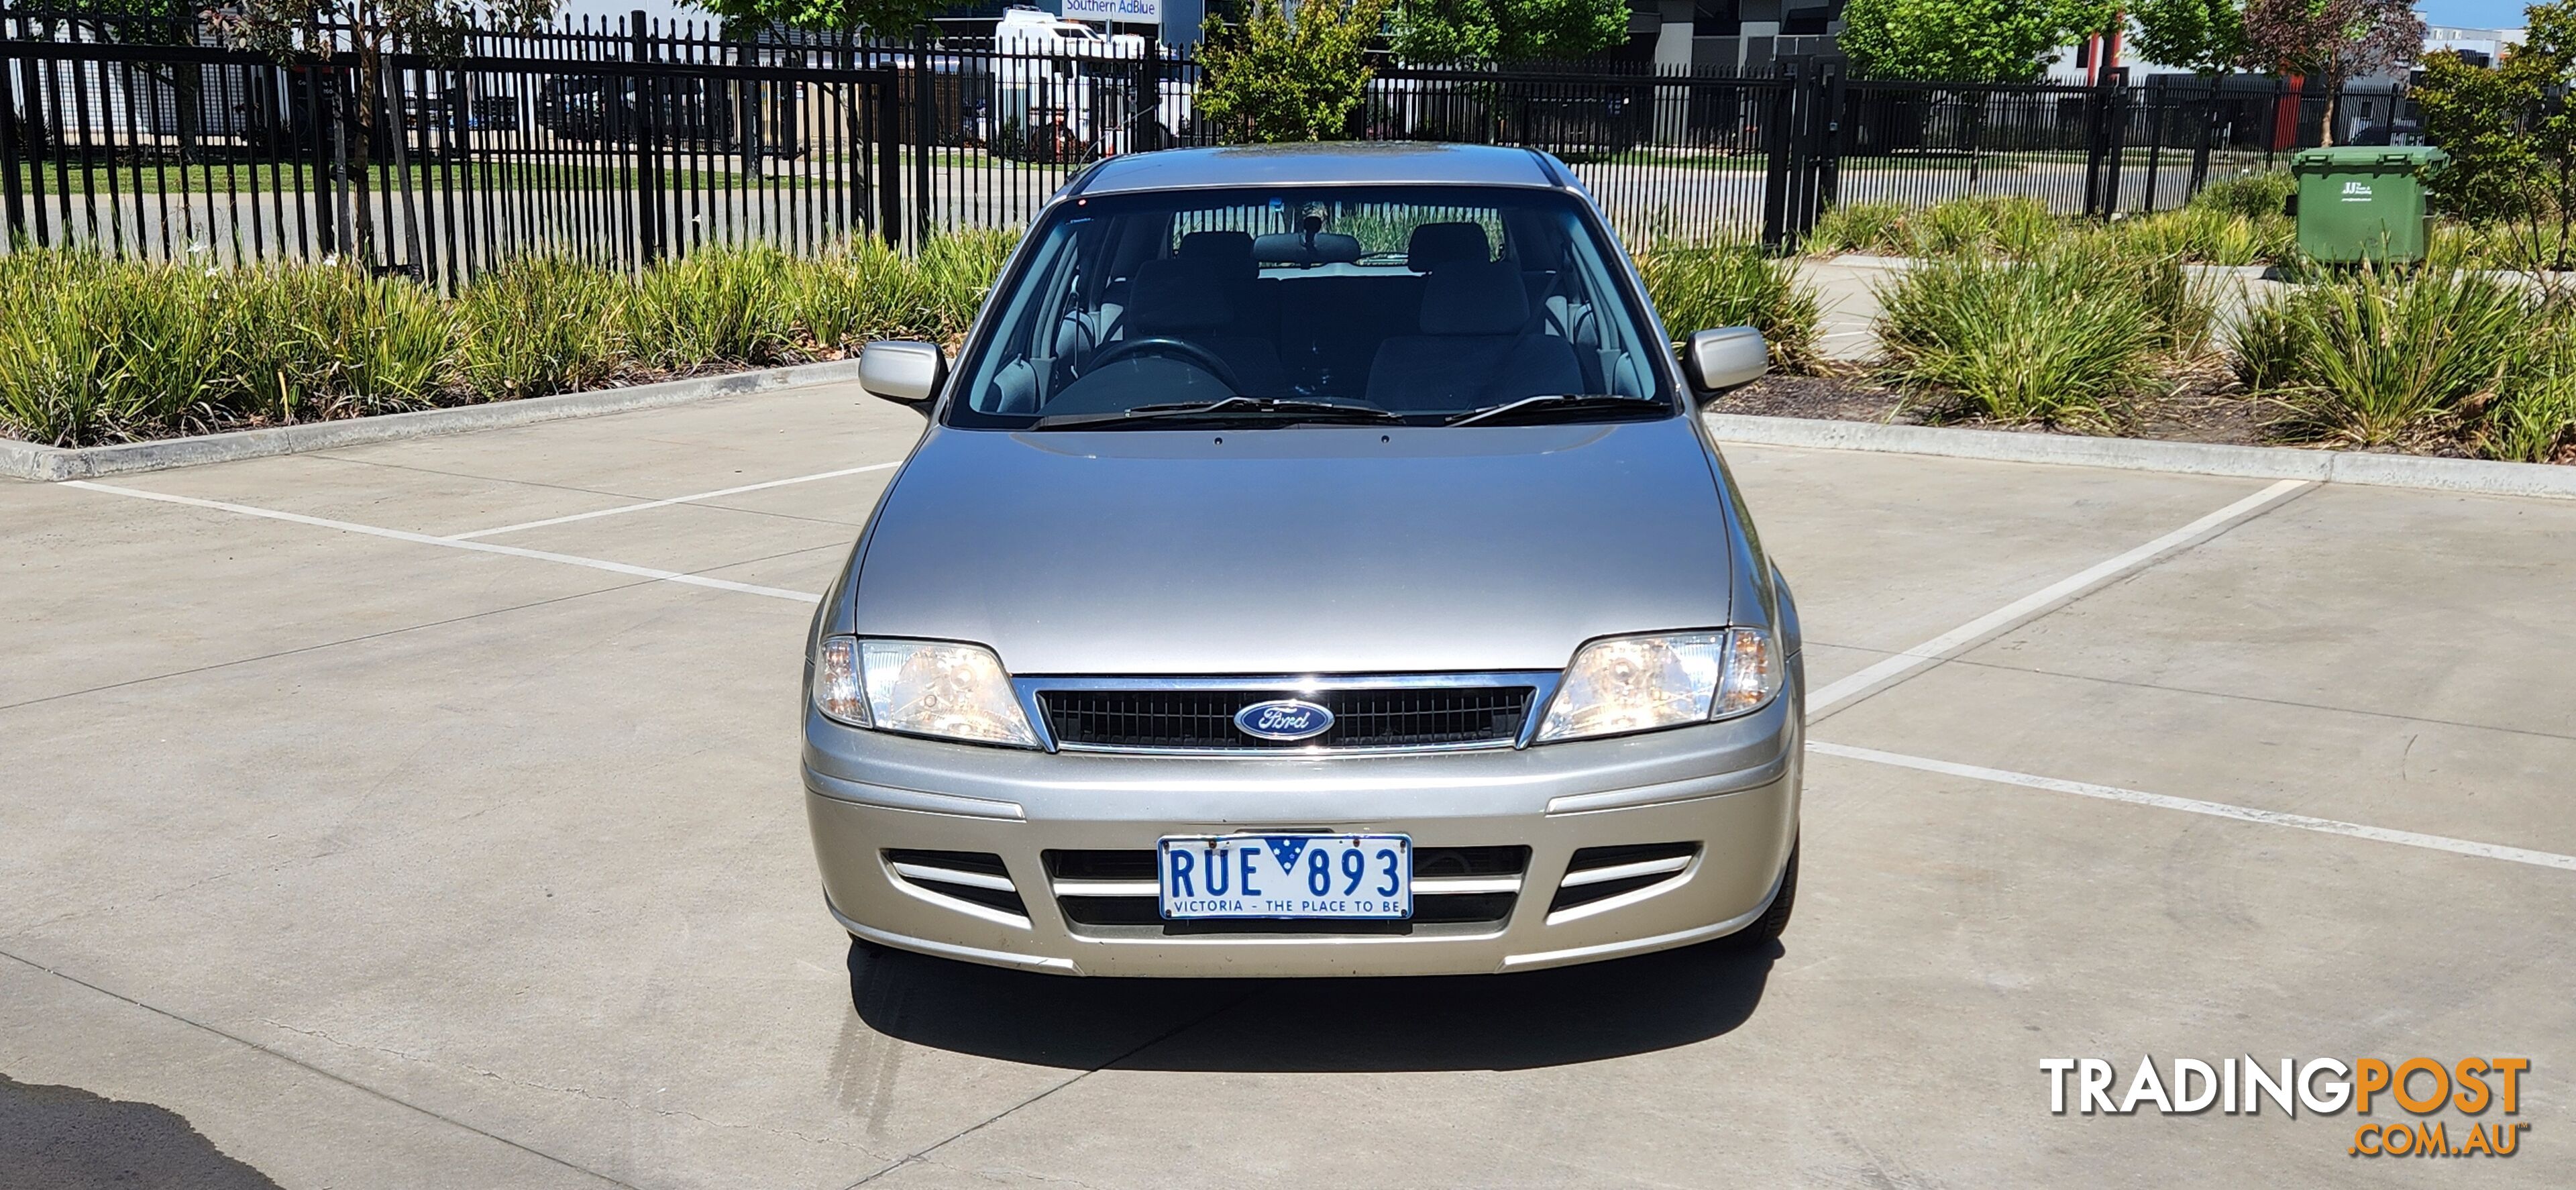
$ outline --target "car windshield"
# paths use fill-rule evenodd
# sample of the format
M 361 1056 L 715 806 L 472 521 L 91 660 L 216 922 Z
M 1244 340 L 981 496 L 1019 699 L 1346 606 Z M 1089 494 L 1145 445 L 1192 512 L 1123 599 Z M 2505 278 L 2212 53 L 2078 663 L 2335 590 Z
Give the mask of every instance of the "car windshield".
M 1174 428 L 1212 423 L 1263 427 L 1330 423 L 1487 424 L 1632 420 L 1678 413 L 1656 356 L 1665 354 L 1624 283 L 1616 251 L 1578 198 L 1551 190 L 1450 187 L 1341 187 L 1253 191 L 1188 190 L 1081 198 L 1059 205 L 1036 231 L 992 309 L 947 416 L 951 426 L 1022 429 Z

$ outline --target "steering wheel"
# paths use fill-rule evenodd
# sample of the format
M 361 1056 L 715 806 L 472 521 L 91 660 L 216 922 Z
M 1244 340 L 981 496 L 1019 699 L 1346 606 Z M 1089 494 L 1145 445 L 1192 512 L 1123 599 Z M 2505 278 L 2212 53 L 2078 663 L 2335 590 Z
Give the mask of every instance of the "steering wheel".
M 1061 344 L 1064 327 L 1072 327 L 1080 339 L 1079 351 L 1059 351 L 1057 357 L 1059 364 L 1068 380 L 1079 380 L 1089 369 L 1088 355 L 1098 347 L 1098 333 L 1087 316 L 1081 311 L 1067 311 L 1059 320 L 1058 340 Z
M 1094 374 L 1111 363 L 1131 355 L 1149 352 L 1179 357 L 1213 375 L 1233 393 L 1244 394 L 1245 388 L 1226 363 L 1203 347 L 1173 337 L 1154 335 L 1119 341 L 1108 346 L 1092 358 L 1086 371 Z

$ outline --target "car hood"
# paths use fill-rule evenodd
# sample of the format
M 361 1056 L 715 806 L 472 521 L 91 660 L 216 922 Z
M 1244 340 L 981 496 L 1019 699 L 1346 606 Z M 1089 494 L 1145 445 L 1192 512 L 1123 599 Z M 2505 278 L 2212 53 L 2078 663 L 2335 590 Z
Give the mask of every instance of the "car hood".
M 1724 624 L 1731 587 L 1730 525 L 1705 448 L 1683 418 L 1609 425 L 1433 428 L 1327 427 L 1230 431 L 993 432 L 933 428 L 887 493 L 860 560 L 846 621 L 857 634 L 985 642 L 1018 675 L 1084 675 L 1376 673 L 1559 668 L 1590 637 Z

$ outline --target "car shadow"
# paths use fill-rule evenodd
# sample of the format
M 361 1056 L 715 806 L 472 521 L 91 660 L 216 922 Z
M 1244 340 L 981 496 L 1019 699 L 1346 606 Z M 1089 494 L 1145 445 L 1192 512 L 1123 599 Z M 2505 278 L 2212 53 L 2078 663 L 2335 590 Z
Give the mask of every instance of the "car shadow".
M 150 1103 L 110 1099 L 77 1087 L 22 1083 L 0 1074 L 0 1184 L 15 1190 L 104 1190 L 133 1187 L 168 1186 L 204 1190 L 278 1190 L 278 1184 L 263 1173 L 223 1153 L 176 1111 Z
M 1151 979 L 1067 977 L 968 964 L 853 942 L 848 959 L 853 1003 L 860 1020 L 882 1035 L 918 1045 L 1022 1063 L 1086 1069 L 1115 1064 L 1123 1069 L 1271 1072 L 1349 1072 L 1525 1069 L 1587 1062 L 1677 1047 L 1723 1035 L 1747 1020 L 1759 1002 L 1772 964 L 1784 952 L 1776 942 L 1748 950 L 1723 942 L 1589 965 L 1507 975 L 1329 979 Z

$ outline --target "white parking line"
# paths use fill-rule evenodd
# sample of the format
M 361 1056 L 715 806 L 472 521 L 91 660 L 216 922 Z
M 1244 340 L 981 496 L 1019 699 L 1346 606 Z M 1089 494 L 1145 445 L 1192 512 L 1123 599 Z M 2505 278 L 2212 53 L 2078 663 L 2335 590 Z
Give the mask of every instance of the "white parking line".
M 1806 747 L 1813 753 L 1966 778 L 2274 826 L 2279 826 L 2576 872 L 2576 856 L 2541 851 L 2153 793 L 1969 765 L 1810 740 Z
M 821 598 L 818 594 L 750 584 L 604 560 L 474 541 L 465 541 L 219 501 L 135 489 L 75 479 L 61 485 L 136 498 L 209 509 L 408 542 L 564 564 L 663 581 L 762 596 L 811 604 Z
M 781 479 L 676 497 L 617 506 L 603 509 L 450 535 L 446 540 L 465 541 L 501 534 L 659 508 L 779 487 L 890 469 L 899 466 L 900 462 L 887 462 Z
M 2092 589 L 2143 566 L 2165 554 L 2205 538 L 2311 483 L 2305 480 L 2283 480 L 2160 537 L 2053 584 L 1911 648 L 1895 654 L 1811 693 L 1806 706 L 1811 719 L 1842 703 L 1852 701 L 2040 615 Z

